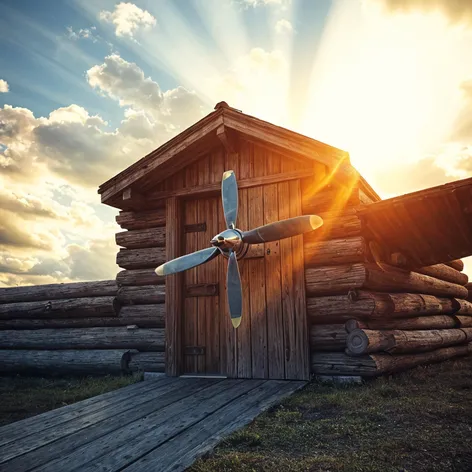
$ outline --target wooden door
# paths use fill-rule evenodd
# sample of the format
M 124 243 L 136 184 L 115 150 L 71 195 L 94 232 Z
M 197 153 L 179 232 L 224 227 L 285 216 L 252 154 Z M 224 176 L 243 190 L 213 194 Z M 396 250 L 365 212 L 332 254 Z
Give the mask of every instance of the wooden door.
M 184 273 L 183 330 L 182 334 L 183 362 L 183 374 L 223 375 L 234 378 L 309 379 L 309 354 L 304 285 L 303 238 L 299 237 L 252 246 L 246 257 L 239 261 L 243 290 L 243 317 L 240 327 L 235 330 L 232 326 L 227 308 L 226 277 L 227 260 L 221 256 L 208 263 Z M 293 181 L 239 190 L 238 228 L 244 230 L 301 214 L 300 181 Z M 208 247 L 210 239 L 226 227 L 220 197 L 184 201 L 184 254 Z

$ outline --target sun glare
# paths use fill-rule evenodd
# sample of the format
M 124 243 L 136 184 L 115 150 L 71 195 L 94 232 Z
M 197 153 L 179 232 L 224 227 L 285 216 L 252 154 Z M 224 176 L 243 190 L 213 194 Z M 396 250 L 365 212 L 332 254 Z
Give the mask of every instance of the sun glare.
M 464 31 L 457 27 L 451 27 L 441 14 L 427 15 L 423 14 L 397 15 L 387 14 L 370 2 L 365 2 L 362 9 L 357 2 L 341 2 L 334 8 L 324 33 L 311 79 L 311 89 L 302 124 L 302 132 L 348 151 L 353 164 L 370 181 L 384 167 L 418 160 L 431 152 L 445 140 L 460 109 L 460 84 L 472 73 L 472 49 L 467 47 Z M 451 95 L 451 90 L 458 90 L 457 95 Z

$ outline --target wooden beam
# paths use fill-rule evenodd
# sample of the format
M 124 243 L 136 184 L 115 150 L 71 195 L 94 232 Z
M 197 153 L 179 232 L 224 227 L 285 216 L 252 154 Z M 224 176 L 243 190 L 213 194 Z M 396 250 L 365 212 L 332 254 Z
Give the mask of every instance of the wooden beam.
M 221 142 L 225 150 L 229 154 L 237 154 L 237 139 L 234 133 L 223 125 L 222 125 L 217 128 L 216 134 L 218 138 Z
M 168 376 L 177 376 L 181 373 L 183 360 L 182 345 L 182 334 L 183 280 L 182 273 L 166 276 L 166 313 L 165 322 L 166 328 L 165 332 L 166 344 L 166 362 L 165 371 Z M 167 261 L 175 258 L 181 256 L 182 242 L 182 214 L 181 201 L 174 196 L 167 199 L 166 212 L 166 257 Z
M 158 191 L 148 194 L 147 197 L 148 204 L 152 202 L 170 197 L 188 197 L 201 196 L 221 192 L 221 183 L 218 183 L 189 187 L 176 190 L 164 191 Z M 313 170 L 304 170 L 302 171 L 288 172 L 253 178 L 240 180 L 238 182 L 238 188 L 241 189 L 261 186 L 281 182 L 295 180 L 313 176 Z

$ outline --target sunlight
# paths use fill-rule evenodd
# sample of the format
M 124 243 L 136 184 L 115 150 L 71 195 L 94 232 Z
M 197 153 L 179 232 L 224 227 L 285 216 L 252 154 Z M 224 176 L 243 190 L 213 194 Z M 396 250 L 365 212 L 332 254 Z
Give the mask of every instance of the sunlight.
M 467 37 L 462 29 L 449 27 L 442 15 L 388 15 L 368 1 L 361 8 L 358 2 L 341 2 L 334 7 L 326 27 L 312 75 L 310 96 L 307 102 L 302 128 L 303 133 L 350 152 L 352 163 L 368 180 L 386 164 L 400 164 L 417 160 L 433 150 L 447 138 L 461 105 L 460 84 L 472 73 L 472 60 L 465 61 L 464 57 L 472 58 L 472 49 L 466 47 Z M 451 90 L 457 90 L 457 94 L 451 94 Z

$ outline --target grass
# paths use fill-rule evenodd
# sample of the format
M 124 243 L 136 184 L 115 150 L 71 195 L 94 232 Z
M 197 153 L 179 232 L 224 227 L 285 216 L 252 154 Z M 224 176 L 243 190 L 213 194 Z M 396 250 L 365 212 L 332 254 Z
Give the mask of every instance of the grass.
M 338 385 L 327 383 L 313 382 L 276 407 L 261 415 L 248 427 L 235 433 L 222 442 L 212 454 L 199 460 L 190 468 L 190 472 L 274 471 L 287 472 L 304 471 L 401 472 L 461 472 L 472 471 L 472 357 L 419 368 L 391 377 L 374 380 L 361 385 Z
M 32 416 L 94 396 L 132 384 L 142 379 L 142 373 L 131 376 L 77 377 L 48 378 L 16 376 L 12 377 L 0 377 L 0 426 Z

